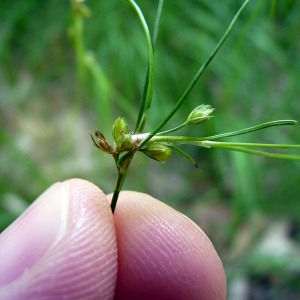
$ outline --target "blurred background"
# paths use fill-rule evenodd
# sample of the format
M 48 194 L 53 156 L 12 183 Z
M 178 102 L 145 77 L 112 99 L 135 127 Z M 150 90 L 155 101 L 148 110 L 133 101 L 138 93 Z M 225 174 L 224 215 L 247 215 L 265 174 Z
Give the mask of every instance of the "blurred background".
M 53 0 L 38 0 L 18 1 L 0 1 L 0 229 L 4 230 L 35 198 L 54 182 L 76 177 L 91 181 L 108 193 L 112 192 L 116 175 L 114 161 L 93 146 L 89 135 L 97 128 L 110 140 L 113 121 L 119 116 L 125 117 L 134 130 L 147 64 L 147 51 L 145 39 L 137 17 L 128 2 L 119 0 L 101 1 L 89 0 L 84 3 Z M 228 299 L 300 299 L 300 163 L 263 158 L 219 149 L 184 148 L 200 165 L 200 172 L 185 158 L 175 153 L 165 164 L 152 161 L 142 154 L 137 154 L 131 166 L 124 188 L 148 193 L 186 214 L 201 226 L 213 242 L 224 263 L 228 279 Z M 295 0 L 277 1 L 253 0 L 243 13 L 232 34 L 195 88 L 184 106 L 165 129 L 181 124 L 192 109 L 201 104 L 209 104 L 216 108 L 213 119 L 201 125 L 184 129 L 180 134 L 203 136 L 236 130 L 277 119 L 300 119 L 300 55 L 300 2 Z M 182 94 L 198 69 L 211 52 L 243 1 L 173 0 L 165 1 L 157 43 L 154 99 L 146 130 L 151 130 L 170 110 Z M 272 128 L 232 139 L 238 142 L 287 143 L 300 144 L 299 126 Z M 158 1 L 138 0 L 152 31 Z

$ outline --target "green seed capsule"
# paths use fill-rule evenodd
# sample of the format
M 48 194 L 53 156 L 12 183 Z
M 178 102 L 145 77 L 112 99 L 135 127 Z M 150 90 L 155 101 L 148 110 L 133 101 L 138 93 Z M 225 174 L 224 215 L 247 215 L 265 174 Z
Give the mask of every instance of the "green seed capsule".
M 210 115 L 215 109 L 210 106 L 211 105 L 206 105 L 202 104 L 194 109 L 189 115 L 187 119 L 188 124 L 197 124 L 205 121 L 212 117 Z
M 161 144 L 153 143 L 146 148 L 141 150 L 144 153 L 149 157 L 160 162 L 164 162 L 168 159 L 169 159 L 172 154 L 172 150 L 167 146 Z
M 112 133 L 114 141 L 118 151 L 124 151 L 131 150 L 132 146 L 132 139 L 127 121 L 124 118 L 118 117 L 114 123 L 113 127 L 113 131 Z

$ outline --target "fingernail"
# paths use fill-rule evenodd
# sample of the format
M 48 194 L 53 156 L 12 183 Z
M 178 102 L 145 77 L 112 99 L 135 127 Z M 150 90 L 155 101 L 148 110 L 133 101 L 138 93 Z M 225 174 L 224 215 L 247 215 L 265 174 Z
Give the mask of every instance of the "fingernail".
M 61 183 L 56 183 L 48 189 L 12 224 L 0 235 L 0 286 L 8 283 L 14 280 L 23 274 L 52 247 L 61 240 L 67 230 L 68 218 L 69 197 L 67 189 L 65 185 Z

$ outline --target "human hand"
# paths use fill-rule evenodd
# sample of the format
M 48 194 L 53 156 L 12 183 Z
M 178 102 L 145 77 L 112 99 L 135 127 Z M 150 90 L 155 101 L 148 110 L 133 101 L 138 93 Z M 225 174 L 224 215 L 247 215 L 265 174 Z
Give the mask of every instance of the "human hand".
M 122 192 L 114 215 L 112 214 L 106 197 L 100 189 L 91 183 L 80 179 L 73 179 L 53 185 L 34 202 L 23 214 L 0 235 L 0 299 L 210 299 L 226 299 L 226 281 L 222 264 L 210 241 L 199 227 L 182 214 L 161 202 L 147 195 L 134 192 Z

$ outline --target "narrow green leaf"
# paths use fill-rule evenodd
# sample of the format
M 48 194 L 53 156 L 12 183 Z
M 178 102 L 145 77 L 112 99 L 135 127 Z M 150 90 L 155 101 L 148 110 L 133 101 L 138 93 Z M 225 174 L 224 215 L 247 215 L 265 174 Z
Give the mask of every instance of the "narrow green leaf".
M 297 123 L 297 121 L 293 120 L 275 120 L 277 121 L 272 121 L 264 123 L 254 126 L 250 127 L 240 130 L 232 132 L 211 136 L 200 138 L 203 140 L 213 140 L 221 138 L 230 137 L 244 134 L 256 131 L 270 127 L 276 126 L 289 125 L 296 125 Z
M 153 76 L 154 70 L 154 51 L 157 38 L 160 20 L 163 4 L 163 0 L 160 0 L 157 11 L 155 23 L 153 36 L 151 41 L 150 37 L 149 30 L 145 31 L 147 41 L 149 56 L 149 60 L 146 75 L 144 86 L 143 93 L 140 105 L 137 121 L 136 120 L 135 132 L 142 132 L 145 126 L 148 113 L 151 106 L 153 93 L 154 75 Z
M 172 110 L 161 123 L 159 123 L 157 127 L 150 133 L 144 141 L 142 141 L 141 146 L 148 142 L 173 116 L 178 110 L 187 98 L 190 93 L 201 76 L 203 74 L 210 63 L 216 55 L 228 37 L 232 31 L 234 26 L 236 23 L 240 15 L 250 0 L 246 0 L 241 7 L 234 17 L 226 31 L 217 45 L 208 58 L 199 69 L 186 90 L 185 91 Z
M 246 128 L 241 130 L 210 136 L 202 137 L 178 136 L 161 136 L 160 133 L 151 138 L 151 141 L 164 142 L 171 142 L 179 144 L 197 144 L 197 142 L 212 140 L 229 137 L 236 136 L 252 132 L 275 126 L 292 125 L 296 125 L 298 121 L 292 120 L 278 120 L 276 121 L 272 121 L 264 123 L 254 126 Z M 144 140 L 149 140 L 149 135 L 151 134 L 145 134 L 146 138 L 142 141 L 144 142 Z
M 254 150 L 245 148 L 235 147 L 220 147 L 227 150 L 230 150 L 242 152 L 250 154 L 258 155 L 267 157 L 272 158 L 283 159 L 296 160 L 300 160 L 300 155 L 287 154 L 279 153 L 274 153 L 262 151 Z
M 191 161 L 194 166 L 198 169 L 199 169 L 199 167 L 193 158 L 187 153 L 181 149 L 173 145 L 170 145 L 168 146 L 172 148 L 184 156 L 189 160 Z
M 275 144 L 255 143 L 243 143 L 227 142 L 223 142 L 205 141 L 201 141 L 203 142 L 199 142 L 199 144 L 201 143 L 202 145 L 210 147 L 235 147 L 240 147 L 260 148 L 264 148 L 283 149 L 300 149 L 300 145 L 286 144 Z

